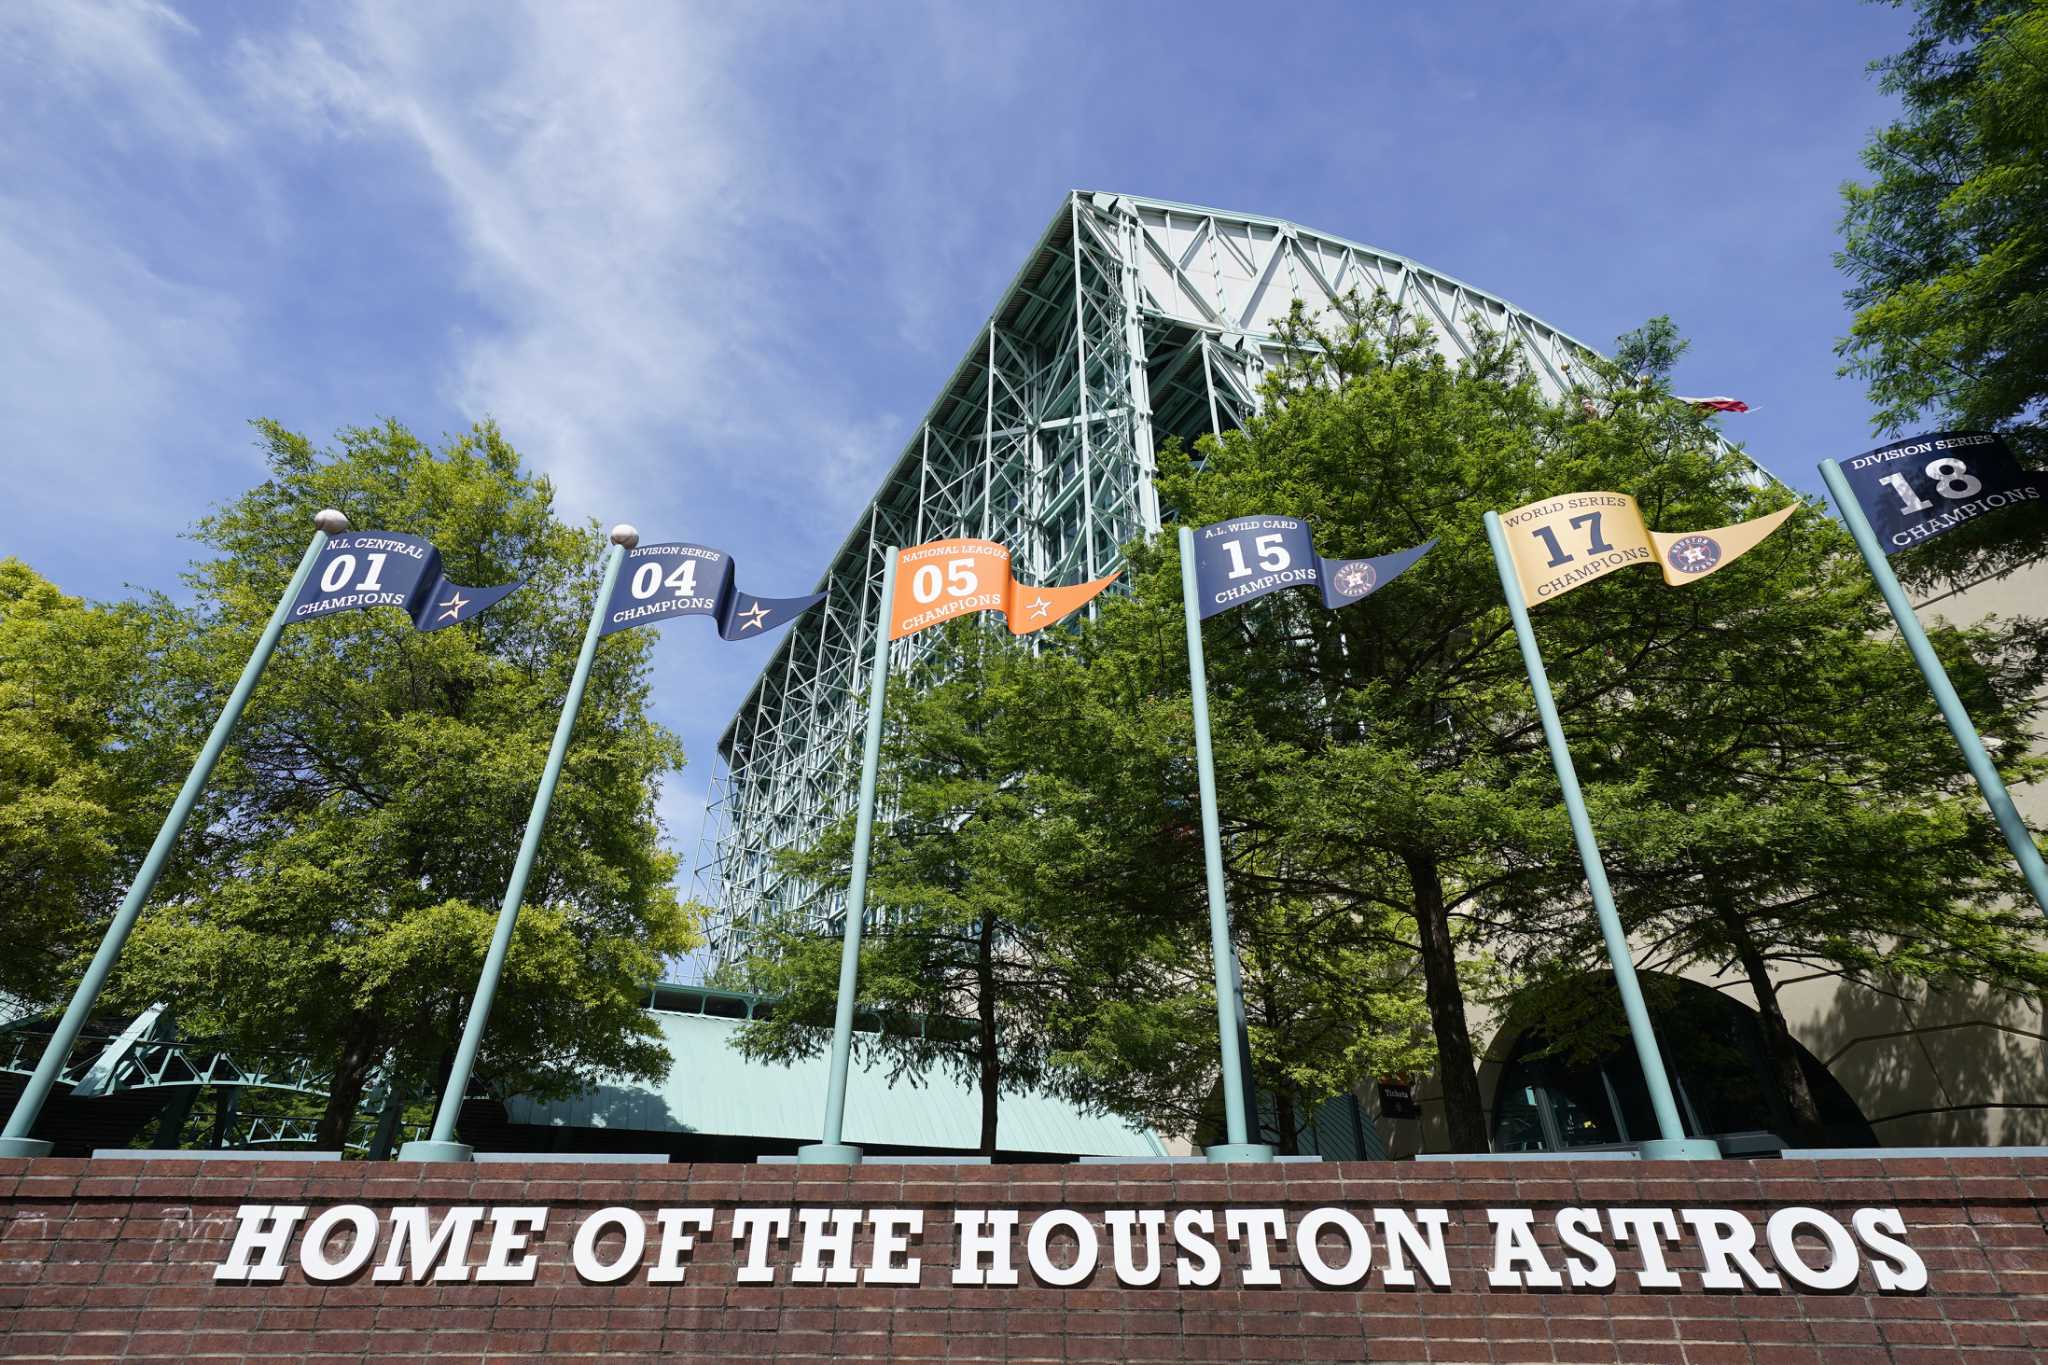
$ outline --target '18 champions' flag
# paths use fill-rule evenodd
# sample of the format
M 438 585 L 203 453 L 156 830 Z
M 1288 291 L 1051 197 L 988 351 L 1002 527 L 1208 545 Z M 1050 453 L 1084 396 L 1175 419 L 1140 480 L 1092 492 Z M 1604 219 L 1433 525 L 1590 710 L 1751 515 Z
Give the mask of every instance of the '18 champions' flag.
M 1204 619 L 1274 591 L 1299 585 L 1318 585 L 1325 608 L 1338 608 L 1357 602 L 1407 569 L 1434 545 L 1434 541 L 1378 557 L 1330 560 L 1317 554 L 1306 522 L 1281 516 L 1247 516 L 1205 526 L 1194 531 L 1196 576 L 1200 595 L 1199 615 Z
M 1011 575 L 1009 550 L 1000 544 L 977 538 L 953 538 L 911 547 L 900 552 L 893 599 L 889 606 L 889 639 L 900 639 L 959 616 L 986 610 L 1001 610 L 1012 635 L 1027 635 L 1057 623 L 1106 589 L 1120 575 L 1116 574 L 1071 586 L 1029 587 L 1017 583 Z
M 338 534 L 327 543 L 292 608 L 289 621 L 301 621 L 346 610 L 390 606 L 406 609 L 419 631 L 432 631 L 468 620 L 521 586 L 521 582 L 474 589 L 451 582 L 442 571 L 439 552 L 423 537 L 370 531 Z
M 721 638 L 732 642 L 785 625 L 826 595 L 820 592 L 792 598 L 761 598 L 737 590 L 735 561 L 726 552 L 693 544 L 665 543 L 629 549 L 607 606 L 601 636 L 644 624 L 687 615 L 712 615 Z
M 1534 607 L 1616 570 L 1636 564 L 1658 563 L 1667 584 L 1676 585 L 1700 579 L 1727 565 L 1762 541 L 1800 507 L 1797 503 L 1768 515 L 1726 527 L 1692 533 L 1664 533 L 1648 530 L 1633 496 L 1610 492 L 1584 492 L 1549 498 L 1500 515 L 1525 604 Z
M 1840 469 L 1889 557 L 1986 513 L 2008 506 L 2042 502 L 2048 473 L 2021 468 L 2000 435 L 1977 432 L 1940 432 L 1900 440 L 1842 462 Z

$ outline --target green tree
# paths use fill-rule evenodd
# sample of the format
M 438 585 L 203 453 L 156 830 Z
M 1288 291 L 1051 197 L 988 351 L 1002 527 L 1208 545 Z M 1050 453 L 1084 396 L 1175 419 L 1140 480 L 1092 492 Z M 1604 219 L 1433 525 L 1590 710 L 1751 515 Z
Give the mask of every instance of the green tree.
M 1625 695 L 1585 713 L 1577 747 L 1624 917 L 1649 966 L 1674 973 L 1698 967 L 1751 988 L 1789 1134 L 1810 1144 L 1824 1140 L 1821 1115 L 1779 999 L 1779 981 L 1831 976 L 1884 990 L 1951 976 L 2014 992 L 2048 987 L 2048 960 L 2036 948 L 2037 915 L 1912 661 L 1891 633 L 1867 572 L 1835 522 L 1814 516 L 1795 518 L 1737 564 L 1685 592 L 1711 629 L 1674 639 L 1632 669 Z M 2045 765 L 2026 756 L 2027 700 L 2042 686 L 2044 662 L 2036 629 L 2025 623 L 1935 632 L 1937 643 L 2016 782 L 2040 773 Z M 1573 897 L 1526 916 L 1520 942 L 1540 949 L 1535 974 L 1600 960 L 1584 906 Z M 1612 991 L 1604 986 L 1591 999 L 1612 1014 Z
M 1710 528 L 1757 516 L 1787 501 L 1663 387 L 1682 346 L 1663 319 L 1622 342 L 1619 361 L 1578 364 L 1580 403 L 1548 401 L 1515 346 L 1496 338 L 1456 365 L 1442 359 L 1421 327 L 1382 300 L 1349 302 L 1318 323 L 1296 317 L 1289 359 L 1270 377 L 1264 411 L 1241 430 L 1203 441 L 1193 462 L 1162 461 L 1161 505 L 1190 525 L 1274 511 L 1309 519 L 1326 554 L 1370 555 L 1435 538 L 1419 567 L 1357 607 L 1326 612 L 1310 593 L 1279 593 L 1205 625 L 1232 904 L 1253 908 L 1280 896 L 1368 946 L 1402 933 L 1420 966 L 1453 1149 L 1487 1147 L 1462 971 L 1502 962 L 1510 984 L 1597 962 L 1583 884 L 1479 514 L 1585 488 L 1631 491 L 1653 526 Z M 1969 902 L 1996 881 L 1986 817 L 1965 800 L 1955 755 L 1920 734 L 1899 746 L 1890 727 L 1931 717 L 1926 699 L 1872 631 L 1875 595 L 1841 534 L 1816 515 L 1710 579 L 1675 590 L 1647 571 L 1617 574 L 1543 607 L 1536 625 L 1590 804 L 1623 853 L 1617 877 L 1642 928 L 1710 938 L 1726 901 L 1738 901 L 1751 945 L 1779 961 L 1822 959 L 1867 971 L 1874 946 L 1906 927 L 1928 960 L 2009 980 L 2031 969 L 2013 925 L 1951 908 L 1938 889 L 1952 883 Z M 1102 688 L 1158 696 L 1184 687 L 1177 553 L 1165 545 L 1132 547 L 1132 593 L 1089 635 L 1090 675 Z M 2036 671 L 2022 630 L 1995 638 L 1945 637 L 1997 724 L 2015 726 Z M 1126 846 L 1183 868 L 1141 867 L 1124 880 L 1138 908 L 1156 885 L 1186 884 L 1199 849 L 1131 833 Z M 1886 838 L 1931 858 L 1909 873 L 1859 855 Z M 1191 782 L 1152 798 L 1154 823 L 1170 826 Z M 1868 929 L 1829 935 L 1828 921 L 1870 904 Z M 1687 871 L 1710 891 L 1671 898 L 1672 877 Z M 1762 781 L 1771 763 L 1830 781 Z M 1687 838 L 1705 866 L 1658 854 Z
M 1919 18 L 1906 50 L 1876 63 L 1881 89 L 1900 98 L 1903 116 L 1876 134 L 1862 156 L 1870 183 L 1845 185 L 1844 245 L 1836 260 L 1854 282 L 1845 295 L 1857 313 L 1840 348 L 1848 372 L 1868 381 L 1880 429 L 1897 431 L 1929 418 L 1957 428 L 2006 430 L 2032 465 L 2048 457 L 2048 209 L 2048 7 L 2035 0 L 1918 0 Z M 2004 568 L 2039 553 L 2040 534 L 2017 538 L 2008 519 L 1963 527 L 1903 565 L 1924 574 L 1957 573 L 1964 565 Z
M 1083 804 L 1034 764 L 1064 714 L 1058 697 L 1075 695 L 1072 661 L 1036 657 L 970 619 L 946 626 L 934 652 L 893 689 L 885 745 L 881 805 L 869 872 L 868 900 L 873 926 L 862 942 L 859 999 L 878 1027 L 855 1034 L 863 1054 L 879 1050 L 899 1076 L 943 1068 L 975 1087 L 981 1100 L 980 1151 L 997 1152 L 1001 1096 L 1035 1091 L 1087 1098 L 1084 1074 L 1057 1064 L 1063 1021 L 1087 979 L 1070 909 L 1045 894 L 1045 869 L 1059 861 L 1058 845 L 1074 839 Z M 741 971 L 752 986 L 778 997 L 773 1015 L 748 1025 L 740 1043 L 749 1056 L 781 1060 L 827 1048 L 836 1004 L 840 939 L 805 919 L 768 925 Z M 850 812 L 812 845 L 784 857 L 788 871 L 813 883 L 843 886 L 850 867 L 855 817 Z
M 31 1006 L 61 1003 L 74 957 L 88 951 L 116 904 L 161 811 L 152 748 L 136 742 L 148 731 L 145 703 L 152 640 L 144 614 L 129 605 L 94 606 L 64 594 L 18 559 L 0 558 L 0 990 Z
M 442 552 L 452 577 L 476 584 L 525 579 L 525 587 L 464 627 L 422 635 L 397 611 L 350 612 L 290 626 L 180 848 L 178 879 L 140 925 L 117 982 L 126 1002 L 169 1001 L 187 1034 L 308 1054 L 333 1070 L 320 1140 L 339 1146 L 374 1069 L 385 1067 L 417 1096 L 437 1085 L 461 1028 L 595 591 L 603 535 L 558 519 L 549 482 L 526 473 L 515 450 L 487 423 L 432 450 L 397 423 L 344 431 L 328 452 L 272 423 L 259 424 L 271 478 L 200 522 L 196 537 L 216 552 L 188 575 L 198 605 L 185 614 L 157 605 L 185 634 L 172 663 L 194 681 L 195 705 L 216 710 L 301 551 L 316 508 L 338 506 L 355 526 L 427 535 Z M 625 631 L 601 643 L 476 1073 L 501 1093 L 572 1094 L 603 1072 L 655 1077 L 669 1060 L 638 1006 L 665 959 L 693 944 L 693 922 L 671 886 L 678 862 L 663 845 L 655 808 L 660 782 L 683 763 L 678 741 L 646 716 L 649 636 Z

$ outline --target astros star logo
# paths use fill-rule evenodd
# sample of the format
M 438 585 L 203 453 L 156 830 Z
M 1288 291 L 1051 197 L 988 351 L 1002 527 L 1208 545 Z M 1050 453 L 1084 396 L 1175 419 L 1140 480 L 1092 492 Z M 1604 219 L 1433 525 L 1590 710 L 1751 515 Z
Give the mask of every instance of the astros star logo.
M 748 611 L 739 613 L 739 617 L 746 622 L 740 629 L 764 629 L 764 624 L 770 613 L 765 606 L 757 602 Z
M 1051 602 L 1042 595 L 1026 605 L 1032 608 L 1031 616 L 1027 619 L 1035 620 L 1048 619 Z
M 471 599 L 463 598 L 459 590 L 452 593 L 449 599 L 439 604 L 440 612 L 436 620 L 458 620 L 463 609 L 469 605 Z
M 1671 567 L 1684 574 L 1701 574 L 1713 569 L 1721 560 L 1721 547 L 1713 538 L 1703 535 L 1688 535 L 1674 542 L 1667 557 Z
M 1347 596 L 1358 597 L 1370 592 L 1376 583 L 1376 572 L 1370 564 L 1362 562 L 1354 562 L 1343 565 L 1336 574 L 1336 587 Z

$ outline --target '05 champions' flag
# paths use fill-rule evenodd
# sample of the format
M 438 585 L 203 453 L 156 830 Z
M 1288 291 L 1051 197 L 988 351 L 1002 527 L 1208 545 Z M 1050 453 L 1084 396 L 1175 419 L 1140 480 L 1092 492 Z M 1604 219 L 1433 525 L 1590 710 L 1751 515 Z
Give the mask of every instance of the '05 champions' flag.
M 2048 474 L 2021 468 L 2007 444 L 1996 433 L 1940 432 L 1900 440 L 1842 462 L 1841 469 L 1888 557 L 1989 512 L 2008 506 L 2042 503 Z
M 986 610 L 1001 611 L 1012 635 L 1029 634 L 1056 624 L 1107 588 L 1120 575 L 1114 574 L 1077 585 L 1030 587 L 1017 583 L 1011 575 L 1011 552 L 1001 544 L 977 538 L 956 538 L 931 542 L 900 551 L 893 599 L 889 606 L 890 639 L 900 639 L 959 616 Z
M 439 552 L 423 537 L 370 531 L 341 533 L 328 542 L 294 604 L 289 620 L 300 621 L 352 609 L 391 606 L 406 609 L 419 631 L 433 631 L 468 620 L 521 586 L 521 582 L 474 589 L 451 582 L 442 571 Z
M 721 638 L 730 641 L 766 634 L 770 629 L 785 625 L 826 595 L 820 592 L 792 598 L 762 598 L 737 590 L 735 561 L 724 551 L 692 544 L 668 543 L 630 548 L 608 604 L 600 635 L 679 616 L 712 615 Z
M 1436 541 L 1373 558 L 1331 559 L 1318 556 L 1305 521 L 1281 516 L 1249 516 L 1212 524 L 1195 530 L 1195 568 L 1200 597 L 1199 615 L 1204 619 L 1274 591 L 1301 585 L 1318 585 L 1325 608 L 1339 608 L 1359 601 L 1413 565 Z
M 1757 519 L 1701 532 L 1664 533 L 1648 530 L 1633 496 L 1610 492 L 1584 492 L 1545 499 L 1500 515 L 1525 605 L 1534 607 L 1616 570 L 1636 564 L 1658 563 L 1667 584 L 1676 585 L 1704 578 L 1752 549 L 1800 508 L 1797 503 Z

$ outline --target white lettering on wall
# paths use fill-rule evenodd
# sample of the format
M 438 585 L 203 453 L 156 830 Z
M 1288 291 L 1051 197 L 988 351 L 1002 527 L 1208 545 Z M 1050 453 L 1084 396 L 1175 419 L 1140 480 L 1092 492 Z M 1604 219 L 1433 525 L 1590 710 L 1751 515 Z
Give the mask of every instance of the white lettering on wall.
M 958 1287 L 1017 1287 L 1019 1250 L 1038 1284 L 1063 1287 L 1087 1285 L 1107 1260 L 1118 1284 L 1136 1289 L 1161 1285 L 1170 1260 L 1176 1288 L 1308 1286 L 1451 1289 L 1448 1208 L 1051 1208 L 1024 1225 L 1018 1210 L 954 1209 L 953 1264 L 940 1274 Z M 1494 1252 L 1482 1288 L 1598 1292 L 1617 1285 L 1624 1259 L 1640 1263 L 1629 1271 L 1643 1291 L 1682 1292 L 1926 1292 L 1931 1277 L 1896 1207 L 1828 1211 L 1800 1205 L 1761 1214 L 1726 1208 L 1617 1207 L 1486 1208 Z M 615 1205 L 582 1215 L 567 1240 L 567 1259 L 584 1283 L 681 1283 L 693 1253 L 724 1221 L 738 1258 L 698 1270 L 740 1284 L 773 1284 L 784 1267 L 797 1284 L 917 1286 L 925 1281 L 926 1262 L 914 1252 L 925 1230 L 926 1208 L 635 1208 Z M 371 1272 L 373 1283 L 535 1283 L 541 1260 L 565 1255 L 541 1241 L 551 1213 L 545 1206 L 394 1207 L 347 1203 L 312 1211 L 300 1205 L 243 1204 L 215 1281 L 276 1284 L 294 1270 L 304 1284 L 334 1284 Z M 1291 1238 L 1298 1266 L 1279 1264 Z
M 1099 1255 L 1099 1242 L 1092 1222 L 1074 1210 L 1054 1209 L 1034 1220 L 1027 1239 L 1027 1261 L 1034 1276 L 1044 1283 L 1056 1286 L 1070 1286 L 1086 1280 L 1093 1274 Z M 1054 1266 L 1049 1249 L 1051 1233 L 1062 1229 L 1069 1231 L 1076 1243 L 1074 1261 L 1065 1267 Z
M 544 1207 L 511 1206 L 492 1209 L 491 1215 L 492 1231 L 484 1264 L 476 1269 L 473 1277 L 476 1282 L 531 1283 L 535 1278 L 538 1262 L 530 1247 L 531 1239 L 545 1229 L 549 1211 Z
M 710 1234 L 714 1220 L 714 1211 L 709 1208 L 667 1208 L 657 1211 L 657 1221 L 662 1233 L 657 1262 L 647 1277 L 650 1283 L 682 1283 L 686 1273 L 684 1261 L 694 1246 L 696 1234 Z
M 374 1253 L 381 1225 L 374 1211 L 363 1205 L 346 1204 L 334 1207 L 315 1218 L 307 1227 L 300 1244 L 300 1266 L 309 1281 L 334 1283 L 361 1271 Z M 353 1230 L 349 1247 L 337 1258 L 329 1258 L 328 1241 L 344 1223 Z
M 601 1209 L 589 1216 L 576 1231 L 572 1246 L 572 1262 L 579 1277 L 592 1283 L 611 1283 L 624 1279 L 637 1269 L 644 1254 L 646 1239 L 646 1223 L 635 1210 L 620 1205 Z M 622 1235 L 620 1245 L 614 1257 L 608 1261 L 599 1259 L 597 1244 L 603 1234 L 616 1227 Z
M 451 1207 L 439 1223 L 429 1231 L 429 1209 L 416 1207 L 396 1207 L 390 1212 L 391 1236 L 383 1261 L 372 1274 L 376 1282 L 421 1281 L 431 1272 L 435 1281 L 461 1281 L 468 1278 L 467 1256 L 470 1239 L 485 1210 L 479 1206 Z
M 954 1285 L 1014 1286 L 1020 1282 L 1012 1263 L 1011 1250 L 1019 1215 L 1015 1210 L 980 1210 L 958 1209 L 955 1213 L 957 1261 L 951 1278 Z M 983 1261 L 990 1262 L 986 1273 L 981 1268 Z
M 305 1206 L 261 1205 L 242 1205 L 238 1211 L 238 1226 L 227 1258 L 214 1272 L 215 1281 L 272 1282 L 283 1280 L 285 1253 L 296 1225 L 307 1213 Z

